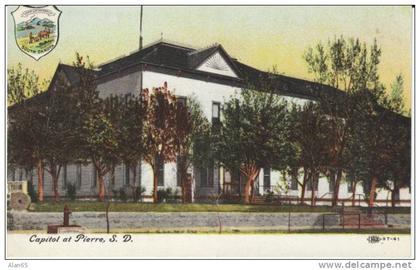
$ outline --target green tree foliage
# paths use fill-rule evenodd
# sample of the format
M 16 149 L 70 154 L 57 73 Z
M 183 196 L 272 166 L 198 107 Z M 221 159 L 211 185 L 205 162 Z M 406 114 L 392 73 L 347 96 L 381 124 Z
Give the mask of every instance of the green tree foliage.
M 97 179 L 95 179 L 98 189 L 98 196 L 99 200 L 103 201 L 105 197 L 105 184 L 104 179 L 105 175 L 111 171 L 113 167 L 119 160 L 119 149 L 117 124 L 120 107 L 113 104 L 109 98 L 105 100 L 100 98 L 96 86 L 95 74 L 93 69 L 93 65 L 87 56 L 85 61 L 81 55 L 76 52 L 76 59 L 73 64 L 78 76 L 78 81 L 73 90 L 71 100 L 76 113 L 75 120 L 77 124 L 76 130 L 78 135 L 76 139 L 79 147 L 77 157 L 81 160 L 87 162 L 92 162 L 96 170 Z
M 98 104 L 97 113 L 88 119 L 87 118 L 83 124 L 84 137 L 86 149 L 89 154 L 90 159 L 95 167 L 97 172 L 97 179 L 94 180 L 98 182 L 98 192 L 99 200 L 103 201 L 105 197 L 105 186 L 104 179 L 105 175 L 111 171 L 113 166 L 119 161 L 118 158 L 119 153 L 116 127 L 112 120 L 115 112 L 113 108 L 107 105 L 105 101 L 102 101 Z
M 78 129 L 77 114 L 75 113 L 75 109 L 70 101 L 71 99 L 72 89 L 66 85 L 66 79 L 60 74 L 55 82 L 54 86 L 47 92 L 47 96 L 45 116 L 46 128 L 42 136 L 44 136 L 47 143 L 44 158 L 45 167 L 46 171 L 50 173 L 52 179 L 54 196 L 55 200 L 59 201 L 58 180 L 62 167 L 78 158 Z
M 391 90 L 389 100 L 389 104 L 388 108 L 393 111 L 399 114 L 404 114 L 409 113 L 405 111 L 403 98 L 404 98 L 403 92 L 404 88 L 404 81 L 403 77 L 400 73 L 395 79 L 391 85 Z
M 304 204 L 305 192 L 308 183 L 311 183 L 311 204 L 315 206 L 316 185 L 317 187 L 319 175 L 330 161 L 330 153 L 332 140 L 330 136 L 332 127 L 330 118 L 323 112 L 319 104 L 313 102 L 305 103 L 302 107 L 296 106 L 291 113 L 291 121 L 293 125 L 291 133 L 291 140 L 297 145 L 299 150 L 298 165 L 304 169 L 304 175 L 303 180 L 298 182 L 302 189 L 301 192 L 301 203 Z
M 208 166 L 211 157 L 210 146 L 210 125 L 204 114 L 198 101 L 194 97 L 190 97 L 186 100 L 186 104 L 177 101 L 175 117 L 175 134 L 176 132 L 175 146 L 178 160 L 177 175 L 181 180 L 181 193 L 183 202 L 187 202 L 188 194 L 186 193 L 190 190 L 186 187 L 191 185 L 191 179 L 188 175 L 188 169 L 192 166 L 199 167 Z
M 46 128 L 45 113 L 45 109 L 40 106 L 33 106 L 33 104 L 27 104 L 25 100 L 23 103 L 17 104 L 12 108 L 8 108 L 8 165 L 11 168 L 15 168 L 19 167 L 28 170 L 36 169 L 38 177 L 37 189 L 38 200 L 42 202 L 44 199 L 43 180 L 44 170 L 44 160 L 47 143 L 46 139 L 43 135 Z
M 377 188 L 384 188 L 390 190 L 393 194 L 393 206 L 395 203 L 395 196 L 401 187 L 406 187 L 410 185 L 410 168 L 411 164 L 410 159 L 411 156 L 410 145 L 410 120 L 400 115 L 393 113 L 382 106 L 389 103 L 383 91 L 373 91 L 365 90 L 359 92 L 354 96 L 355 102 L 355 112 L 350 120 L 352 127 L 347 152 L 349 158 L 347 169 L 352 176 L 368 185 L 370 189 L 366 191 L 366 195 L 369 201 L 369 206 L 374 206 Z
M 116 134 L 119 147 L 118 146 L 119 159 L 129 166 L 133 173 L 133 178 L 137 180 L 137 172 L 136 168 L 138 163 L 142 160 L 142 156 L 144 151 L 144 124 L 146 108 L 147 108 L 142 97 L 138 94 L 129 94 L 125 96 L 113 96 L 108 98 L 108 101 L 113 108 L 113 117 L 116 119 L 112 119 L 116 130 Z M 133 187 L 137 186 L 141 186 L 141 183 L 137 183 L 130 183 Z
M 159 164 L 167 162 L 175 162 L 177 154 L 176 147 L 176 123 L 175 119 L 176 111 L 176 98 L 169 90 L 166 81 L 162 87 L 156 87 L 150 90 L 148 89 L 143 89 L 143 98 L 146 109 L 144 132 L 144 152 L 143 159 L 153 168 L 153 201 L 158 203 L 158 197 L 157 193 L 158 189 L 158 174 Z
M 283 170 L 287 168 L 288 160 L 294 153 L 292 145 L 287 141 L 289 126 L 287 104 L 281 97 L 271 92 L 259 92 L 251 90 L 243 89 L 240 95 L 234 97 L 224 104 L 222 111 L 223 116 L 219 130 L 214 136 L 214 148 L 216 160 L 231 171 L 237 167 L 246 178 L 245 186 L 242 194 L 244 203 L 249 203 L 251 190 L 255 180 L 262 168 L 268 166 L 274 169 Z
M 19 103 L 23 102 L 25 100 L 42 92 L 42 87 L 39 81 L 39 76 L 35 74 L 34 70 L 30 71 L 26 67 L 23 71 L 22 64 L 18 63 L 17 67 L 13 67 L 7 70 L 7 84 L 8 102 L 8 106 Z
M 382 125 L 382 118 L 371 115 L 377 109 L 373 109 L 374 104 L 384 103 L 385 97 L 385 87 L 379 82 L 378 68 L 380 61 L 381 51 L 375 39 L 370 49 L 358 39 L 338 37 L 326 44 L 320 43 L 313 48 L 309 48 L 304 55 L 310 73 L 314 74 L 314 79 L 318 82 L 343 90 L 347 94 L 333 98 L 320 92 L 320 103 L 323 111 L 330 117 L 332 130 L 330 130 L 330 152 L 329 161 L 325 167 L 325 173 L 334 184 L 333 200 L 332 204 L 337 205 L 339 188 L 344 168 L 350 169 L 361 168 L 348 162 L 355 161 L 354 155 L 358 154 L 347 149 L 349 142 L 356 143 L 355 137 L 368 138 L 370 134 L 357 134 L 353 136 L 352 131 L 356 133 L 374 131 L 366 129 L 358 129 L 366 124 L 364 116 L 371 116 L 371 121 L 380 121 L 375 123 L 376 128 Z M 371 189 L 376 188 L 374 181 L 364 179 L 371 182 Z M 355 172 L 347 171 L 347 175 L 355 176 Z M 355 182 L 355 177 L 349 177 L 350 181 Z M 367 160 L 363 165 L 368 165 Z M 322 86 L 321 91 L 326 87 Z M 361 144 L 358 148 L 362 148 Z
M 22 65 L 20 64 L 15 68 L 8 69 L 7 76 L 8 108 L 8 126 L 7 130 L 8 134 L 8 166 L 25 168 L 27 170 L 37 169 L 38 179 L 38 191 L 37 193 L 39 201 L 43 201 L 44 194 L 43 190 L 44 160 L 46 145 L 46 138 L 42 136 L 46 128 L 46 108 L 42 103 L 46 96 L 40 95 L 41 89 L 38 76 L 34 72 L 27 69 L 23 70 Z M 34 97 L 30 101 L 29 97 Z

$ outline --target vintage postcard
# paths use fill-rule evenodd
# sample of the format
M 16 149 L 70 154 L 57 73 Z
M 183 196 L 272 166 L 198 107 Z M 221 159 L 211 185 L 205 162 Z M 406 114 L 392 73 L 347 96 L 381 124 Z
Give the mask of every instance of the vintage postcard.
M 144 259 L 151 258 L 218 259 L 400 259 L 380 268 L 410 268 L 414 252 L 413 130 L 414 6 L 158 6 L 6 5 L 5 12 L 6 146 L 6 259 Z M 350 265 L 318 267 L 335 269 L 364 266 Z

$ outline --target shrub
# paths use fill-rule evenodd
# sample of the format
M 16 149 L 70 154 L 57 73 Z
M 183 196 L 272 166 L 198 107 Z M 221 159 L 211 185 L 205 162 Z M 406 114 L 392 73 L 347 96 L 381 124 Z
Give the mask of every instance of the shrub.
M 66 187 L 66 196 L 72 201 L 74 201 L 76 198 L 76 185 L 72 183 L 68 183 Z
M 158 189 L 157 192 L 158 203 L 166 202 L 171 191 L 171 188 L 167 188 L 166 190 L 164 189 Z M 169 194 L 168 192 L 169 190 Z
M 158 189 L 157 194 L 159 203 L 165 202 L 172 203 L 177 203 L 178 201 L 177 195 L 177 190 L 172 191 L 172 188 L 169 187 L 165 189 Z
M 119 190 L 119 200 L 121 200 L 123 202 L 127 202 L 128 198 L 128 196 L 125 188 L 123 187 L 122 186 Z
M 116 200 L 120 199 L 119 198 L 119 190 L 115 189 L 112 189 L 112 197 Z
M 274 201 L 275 195 L 274 197 L 274 192 L 269 190 L 268 189 L 264 195 L 264 198 L 265 202 L 270 203 Z
M 177 195 L 177 190 L 175 189 L 172 193 L 172 189 L 171 188 L 167 188 L 166 191 L 168 195 L 167 198 L 167 202 L 173 203 L 177 203 L 178 201 Z
M 138 202 L 142 197 L 142 196 L 145 192 L 146 191 L 145 187 L 141 186 L 143 187 L 135 186 L 137 187 L 133 187 L 132 196 L 134 198 L 132 198 L 134 202 Z

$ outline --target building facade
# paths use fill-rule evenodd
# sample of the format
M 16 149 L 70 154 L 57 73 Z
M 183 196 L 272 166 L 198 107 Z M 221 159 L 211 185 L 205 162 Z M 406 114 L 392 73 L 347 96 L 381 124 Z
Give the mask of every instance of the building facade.
M 221 116 L 221 107 L 223 103 L 247 85 L 251 84 L 257 87 L 260 80 L 270 76 L 275 76 L 276 90 L 284 99 L 299 104 L 316 100 L 320 91 L 338 98 L 343 94 L 340 90 L 311 82 L 281 75 L 275 75 L 258 70 L 242 63 L 228 55 L 221 45 L 214 45 L 204 49 L 198 50 L 189 47 L 163 41 L 159 41 L 131 54 L 100 65 L 96 71 L 97 89 L 101 98 L 116 95 L 138 94 L 140 89 L 158 87 L 166 82 L 170 90 L 179 98 L 193 97 L 199 102 L 204 113 L 210 122 L 218 120 Z M 193 201 L 200 201 L 217 194 L 240 194 L 243 183 L 240 176 L 234 177 L 222 167 L 216 164 L 208 168 L 191 168 Z M 61 171 L 59 186 L 62 196 L 66 193 L 67 183 L 75 183 L 77 190 L 77 197 L 82 198 L 94 198 L 98 192 L 96 172 L 92 164 L 75 164 L 65 165 Z M 123 164 L 117 166 L 108 180 L 109 191 L 131 186 L 142 186 L 146 188 L 145 195 L 150 196 L 153 189 L 152 167 L 141 161 L 134 170 Z M 297 198 L 301 193 L 301 187 L 289 178 L 269 168 L 264 168 L 260 173 L 253 192 L 257 195 L 262 195 L 271 190 L 291 198 Z M 177 162 L 161 164 L 158 183 L 160 188 L 169 188 L 180 193 L 180 180 L 177 176 Z M 19 170 L 8 170 L 8 181 L 32 180 L 36 188 L 37 181 L 35 172 Z M 326 178 L 321 178 L 316 188 L 316 198 L 327 199 L 332 198 L 332 187 Z M 77 74 L 71 66 L 59 64 L 55 74 L 63 74 L 70 83 L 77 83 Z M 44 173 L 44 196 L 53 196 L 52 180 L 48 173 Z M 339 198 L 351 198 L 352 191 L 344 180 L 340 187 Z M 384 190 L 378 190 L 378 200 L 390 199 L 390 193 Z M 400 190 L 400 199 L 410 199 L 409 188 Z M 357 200 L 362 198 L 363 186 L 356 186 Z M 306 197 L 311 198 L 311 191 L 308 187 Z M 239 183 L 232 180 L 239 179 Z

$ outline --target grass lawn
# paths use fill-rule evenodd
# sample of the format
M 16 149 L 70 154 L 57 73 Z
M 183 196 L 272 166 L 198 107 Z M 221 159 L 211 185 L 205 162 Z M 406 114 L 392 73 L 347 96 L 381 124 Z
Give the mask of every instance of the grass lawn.
M 267 205 L 253 205 L 231 204 L 222 204 L 218 206 L 211 204 L 201 204 L 197 203 L 191 204 L 181 204 L 161 203 L 157 204 L 149 203 L 128 203 L 112 202 L 110 206 L 110 211 L 113 212 L 218 212 L 216 211 L 225 212 L 303 212 L 336 212 L 331 206 L 318 206 L 314 207 L 308 206 L 299 206 L 295 205 L 291 206 Z M 56 202 L 33 203 L 31 206 L 29 211 L 36 212 L 62 212 L 65 204 L 74 212 L 87 211 L 95 211 L 100 212 L 105 211 L 105 206 L 103 202 L 89 201 L 77 201 L 73 202 Z M 410 213 L 410 208 L 388 208 L 387 213 Z

